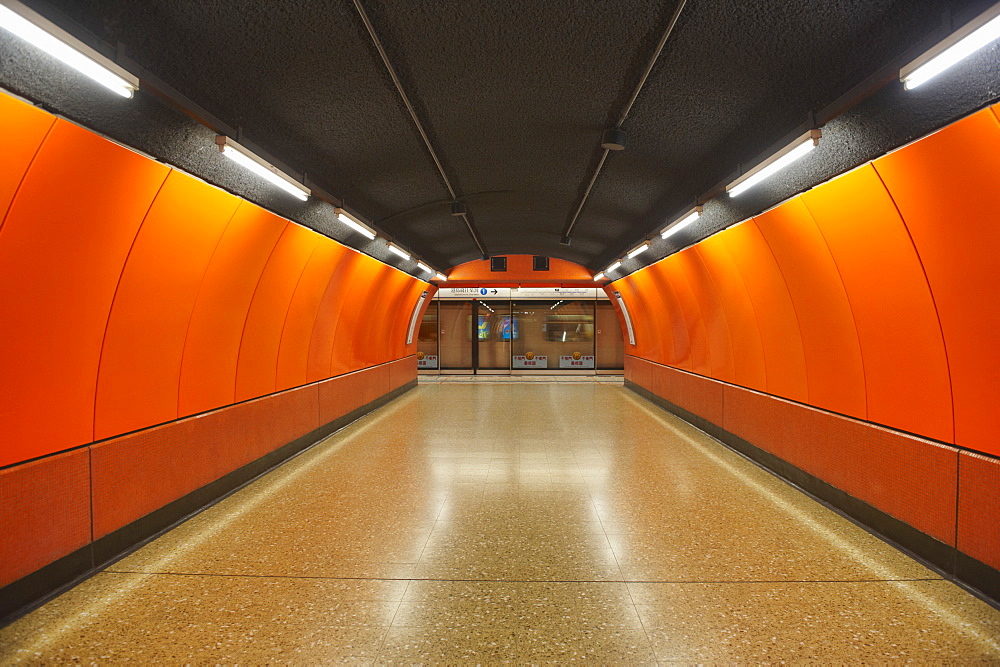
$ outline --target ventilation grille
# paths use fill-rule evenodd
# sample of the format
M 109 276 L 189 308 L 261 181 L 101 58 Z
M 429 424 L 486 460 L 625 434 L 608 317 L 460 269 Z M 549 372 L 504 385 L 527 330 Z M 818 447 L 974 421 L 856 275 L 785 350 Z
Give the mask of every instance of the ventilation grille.
M 549 258 L 545 256 L 533 256 L 533 271 L 549 271 Z
M 490 268 L 492 272 L 507 272 L 507 256 L 494 256 L 490 258 Z

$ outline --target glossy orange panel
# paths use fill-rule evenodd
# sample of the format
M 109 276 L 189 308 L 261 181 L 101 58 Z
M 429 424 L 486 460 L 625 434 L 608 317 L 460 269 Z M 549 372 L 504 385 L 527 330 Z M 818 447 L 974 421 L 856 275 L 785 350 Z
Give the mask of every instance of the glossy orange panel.
M 753 306 L 745 284 L 720 234 L 699 242 L 693 249 L 704 266 L 718 292 L 720 302 L 728 324 L 733 352 L 734 374 L 733 382 L 760 391 L 766 391 L 766 374 L 762 341 Z
M 802 337 L 808 383 L 808 400 L 811 405 L 862 419 L 866 419 L 865 379 L 860 346 L 850 304 L 837 267 L 822 235 L 799 196 L 759 216 L 755 220 L 780 268 L 792 300 Z
M 767 243 L 754 221 L 749 220 L 727 230 L 720 235 L 739 271 L 753 304 L 763 345 L 767 376 L 767 392 L 801 402 L 808 402 L 808 390 L 805 359 L 800 331 L 794 308 L 782 275 Z
M 529 255 L 507 255 L 507 272 L 491 272 L 489 260 L 475 260 L 457 266 L 446 272 L 450 282 L 461 281 L 557 281 L 563 280 L 592 282 L 592 273 L 582 265 L 551 257 L 549 271 L 537 272 L 533 270 L 533 257 Z
M 665 317 L 650 317 L 646 315 L 656 310 L 647 303 L 647 298 L 655 294 L 656 289 L 653 285 L 651 273 L 637 272 L 615 283 L 615 286 L 621 294 L 631 320 L 636 341 L 636 346 L 630 353 L 642 358 L 667 361 L 665 360 L 674 358 L 674 339 L 670 332 L 672 323 Z M 623 327 L 623 332 L 627 337 L 627 330 Z
M 355 274 L 355 267 L 363 255 L 347 248 L 338 262 L 337 266 L 326 287 L 318 310 L 311 337 L 307 367 L 307 381 L 312 382 L 326 378 L 330 376 L 335 331 L 343 306 L 352 287 L 352 279 Z
M 1000 246 L 1000 159 L 1000 121 L 988 108 L 949 127 L 874 162 L 876 168 L 898 208 L 916 246 L 936 302 L 948 356 L 954 397 L 956 444 L 994 454 L 1000 454 L 1000 414 L 995 407 L 995 397 L 1000 394 L 1000 348 L 997 344 L 997 333 L 1000 329 L 1000 308 L 995 307 L 1000 293 L 1000 273 L 997 269 L 997 250 Z
M 24 178 L 0 232 L 0 309 L 4 324 L 0 328 L 0 377 L 5 378 L 0 387 L 0 466 L 92 441 L 96 380 L 102 341 L 117 282 L 137 229 L 170 169 L 65 121 L 57 120 Z
M 4 216 L 25 173 L 47 134 L 55 122 L 54 116 L 32 105 L 0 92 L 0 146 L 4 147 L 0 153 L 0 227 L 2 227 Z
M 675 254 L 656 265 L 667 280 L 675 296 L 687 327 L 688 336 L 691 346 L 691 360 L 689 370 L 700 375 L 712 376 L 713 368 L 712 352 L 708 337 L 704 315 L 691 287 L 690 281 L 680 261 L 679 254 Z
M 953 438 L 952 403 L 947 361 L 936 310 L 919 258 L 897 210 L 873 167 L 868 165 L 803 194 L 803 200 L 827 242 L 848 293 L 861 344 L 867 392 L 868 419 L 894 428 L 950 442 Z
M 394 359 L 416 354 L 419 326 L 425 312 L 432 302 L 434 290 L 432 285 L 413 279 L 404 291 L 397 309 L 397 316 L 393 325 L 393 337 L 391 341 Z M 414 331 L 413 342 L 407 347 L 406 338 L 413 313 L 422 292 L 427 291 L 427 297 L 424 301 L 417 316 L 417 327 Z
M 310 341 L 324 293 L 338 265 L 348 251 L 337 242 L 327 238 L 321 238 L 298 282 L 289 307 L 282 332 L 278 355 L 276 389 L 280 391 L 306 383 Z
M 189 322 L 181 366 L 178 414 L 184 416 L 231 404 L 235 401 L 236 372 L 241 340 L 251 301 L 264 268 L 280 236 L 289 222 L 251 203 L 242 202 L 229 223 L 216 248 L 203 279 Z
M 190 318 L 202 280 L 215 249 L 239 202 L 236 197 L 180 172 L 171 171 L 144 220 L 130 252 L 116 292 L 105 336 L 98 379 L 94 437 L 100 439 L 176 419 L 181 360 Z
M 274 248 L 262 273 L 251 303 L 244 328 L 240 347 L 236 379 L 236 400 L 240 401 L 273 393 L 276 385 L 277 358 L 285 319 L 296 287 L 307 263 L 321 238 L 317 233 L 290 222 L 286 227 Z
M 675 255 L 677 264 L 687 280 L 700 311 L 708 339 L 712 364 L 711 377 L 727 382 L 735 382 L 735 369 L 733 348 L 727 316 L 713 278 L 701 258 L 695 245 Z
M 380 271 L 384 265 L 368 256 L 361 256 L 359 261 L 354 265 L 354 274 L 351 279 L 352 287 L 346 296 L 334 333 L 333 352 L 331 358 L 331 375 L 339 375 L 362 367 L 356 360 L 354 346 L 360 330 L 365 326 L 364 321 L 372 307 L 371 299 L 376 295 Z
M 350 330 L 346 331 L 342 327 L 338 328 L 338 334 L 350 336 L 351 358 L 350 371 L 372 366 L 373 350 L 377 349 L 385 335 L 383 323 L 385 315 L 385 302 L 393 291 L 387 287 L 396 271 L 387 265 L 377 263 L 370 274 L 371 278 L 363 290 L 358 291 L 358 300 L 353 303 L 356 315 L 353 326 Z

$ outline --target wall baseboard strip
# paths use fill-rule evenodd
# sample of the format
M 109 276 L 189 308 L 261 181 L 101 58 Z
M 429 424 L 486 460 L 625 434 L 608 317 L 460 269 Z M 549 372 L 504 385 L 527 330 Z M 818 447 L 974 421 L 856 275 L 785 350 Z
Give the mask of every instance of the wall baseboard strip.
M 709 435 L 725 446 L 735 451 L 876 536 L 918 560 L 992 605 L 1000 608 L 1000 571 L 982 562 L 886 513 L 728 431 L 714 423 L 663 398 L 626 378 L 625 387 Z
M 415 379 L 366 404 L 193 491 L 0 589 L 0 628 L 37 608 L 192 517 L 271 471 L 293 457 L 369 413 L 385 405 L 418 385 Z

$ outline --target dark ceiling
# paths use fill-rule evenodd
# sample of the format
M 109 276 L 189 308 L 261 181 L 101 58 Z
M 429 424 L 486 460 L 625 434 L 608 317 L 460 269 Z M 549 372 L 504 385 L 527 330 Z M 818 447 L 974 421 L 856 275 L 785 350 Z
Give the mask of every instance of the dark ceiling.
M 691 206 L 697 198 L 843 94 L 920 43 L 941 35 L 943 11 L 965 20 L 993 3 L 987 0 L 690 0 L 623 127 L 629 135 L 626 151 L 611 153 L 567 246 L 558 242 L 601 155 L 600 136 L 621 114 L 676 6 L 675 2 L 535 0 L 361 0 L 444 167 L 489 252 L 549 255 L 599 268 Z M 447 268 L 480 255 L 462 220 L 448 215 L 449 195 L 351 0 L 49 0 L 48 4 L 111 45 L 119 42 L 136 62 L 290 166 L 327 185 L 336 196 L 438 267 Z

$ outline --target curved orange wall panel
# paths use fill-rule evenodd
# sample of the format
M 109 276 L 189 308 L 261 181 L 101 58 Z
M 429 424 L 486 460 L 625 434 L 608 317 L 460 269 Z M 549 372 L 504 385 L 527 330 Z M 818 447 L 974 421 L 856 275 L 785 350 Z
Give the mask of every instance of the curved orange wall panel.
M 808 387 L 808 400 L 811 405 L 862 419 L 866 418 L 865 384 L 861 351 L 849 301 L 837 268 L 824 239 L 801 198 L 797 197 L 756 218 L 756 222 L 779 266 L 793 304 L 800 331 L 805 356 Z
M 761 391 L 766 391 L 766 373 L 761 336 L 751 300 L 745 284 L 721 236 L 715 235 L 696 245 L 693 249 L 701 260 L 717 289 L 729 329 L 733 352 L 735 383 Z
M 5 94 L 0 94 L 0 146 L 4 147 L 0 153 L 0 227 L 2 227 L 4 216 L 24 175 L 46 136 L 55 122 L 55 117 L 45 111 Z
M 712 364 L 712 377 L 727 382 L 735 382 L 735 366 L 733 349 L 727 316 L 714 281 L 697 250 L 697 245 L 676 254 L 678 268 L 687 277 L 688 283 L 697 302 L 709 342 Z
M 1000 391 L 1000 347 L 997 343 L 1000 326 L 1000 308 L 996 307 L 1000 288 L 997 251 L 1000 246 L 1000 148 L 1000 123 L 991 110 L 987 109 L 876 161 L 875 166 L 898 208 L 916 246 L 936 302 L 947 351 L 954 395 L 956 444 L 994 454 L 1000 454 L 1000 414 L 995 404 Z
M 824 237 L 846 287 L 857 328 L 863 358 L 869 420 L 895 428 L 949 442 L 953 440 L 952 402 L 946 354 L 934 303 L 918 256 L 905 226 L 873 166 L 866 165 L 804 194 L 803 200 Z
M 327 285 L 320 303 L 310 340 L 309 354 L 307 365 L 307 381 L 316 381 L 331 376 L 331 365 L 336 327 L 345 301 L 352 288 L 356 267 L 363 257 L 360 253 L 347 249 Z
M 662 359 L 673 358 L 674 339 L 669 335 L 669 323 L 663 322 L 661 318 L 645 317 L 638 314 L 652 311 L 647 309 L 645 300 L 642 295 L 655 293 L 646 272 L 638 272 L 613 284 L 613 288 L 620 293 L 632 321 L 636 344 L 629 352 L 637 356 L 652 359 Z M 623 322 L 622 329 L 623 335 L 627 337 L 627 328 Z M 664 333 L 659 332 L 662 325 Z M 665 346 L 668 351 L 664 351 Z
M 182 417 L 233 403 L 235 399 L 236 372 L 241 340 L 251 301 L 264 268 L 279 238 L 289 222 L 248 202 L 241 202 L 214 252 L 203 279 L 189 322 L 181 367 L 177 414 Z
M 180 172 L 171 171 L 144 220 L 130 252 L 116 292 L 105 335 L 98 378 L 95 417 L 95 439 L 101 439 L 176 418 L 181 361 L 189 322 L 203 277 L 217 245 L 239 202 L 236 197 Z
M 278 351 L 276 391 L 286 389 L 306 383 L 310 341 L 320 305 L 326 289 L 338 265 L 348 251 L 342 245 L 322 237 L 299 279 L 286 316 Z
M 5 323 L 0 329 L 0 376 L 6 379 L 0 386 L 0 466 L 92 441 L 96 379 L 104 332 L 119 276 L 142 220 L 170 169 L 65 121 L 57 120 L 28 170 L 0 230 L 0 307 Z
M 365 291 L 364 302 L 354 306 L 360 311 L 353 330 L 351 346 L 351 370 L 356 370 L 372 365 L 373 350 L 382 343 L 385 332 L 383 326 L 385 315 L 385 308 L 388 297 L 392 295 L 392 279 L 398 274 L 395 270 L 385 264 L 378 264 L 375 268 L 373 276 Z
M 321 238 L 317 233 L 293 223 L 288 223 L 276 245 L 262 273 L 251 303 L 244 328 L 237 367 L 236 400 L 240 401 L 275 392 L 277 360 L 282 332 L 293 294 L 307 263 Z
M 333 352 L 331 363 L 331 375 L 338 375 L 362 368 L 356 357 L 356 346 L 360 345 L 359 338 L 363 337 L 367 320 L 372 314 L 372 300 L 379 290 L 378 282 L 382 273 L 381 267 L 389 268 L 365 255 L 356 267 L 356 274 L 352 281 L 353 288 L 348 295 L 335 330 Z
M 803 403 L 808 401 L 808 389 L 804 351 L 798 322 L 786 284 L 767 243 L 753 219 L 720 233 L 740 273 L 752 301 L 762 341 L 767 372 L 767 392 Z
M 691 357 L 689 370 L 695 373 L 712 377 L 713 367 L 711 351 L 705 320 L 683 268 L 679 262 L 679 255 L 674 255 L 670 260 L 661 263 L 661 272 L 674 296 L 686 326 L 691 347 Z

